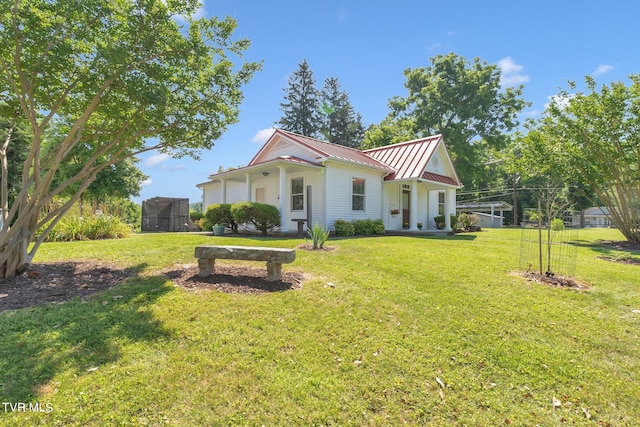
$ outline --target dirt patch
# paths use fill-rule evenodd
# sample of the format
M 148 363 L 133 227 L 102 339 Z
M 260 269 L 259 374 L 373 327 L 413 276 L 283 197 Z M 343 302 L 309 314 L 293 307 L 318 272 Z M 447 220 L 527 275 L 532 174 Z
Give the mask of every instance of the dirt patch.
M 136 274 L 133 270 L 129 270 L 98 262 L 57 262 L 35 264 L 23 275 L 9 279 L 0 279 L 0 311 L 29 307 L 46 303 L 61 303 L 77 297 L 82 298 L 107 290 L 119 284 L 127 278 Z
M 312 251 L 331 251 L 335 250 L 335 248 L 330 246 L 325 246 L 321 249 L 315 249 L 313 248 L 313 244 L 303 244 L 296 246 L 296 250 L 297 249 Z
M 257 293 L 278 292 L 300 288 L 304 280 L 304 275 L 298 272 L 282 271 L 282 281 L 266 281 L 266 266 L 262 268 L 230 265 L 215 265 L 215 274 L 205 277 L 198 277 L 199 270 L 197 265 L 187 264 L 179 268 L 163 273 L 166 277 L 177 285 L 189 290 L 217 290 L 227 293 Z
M 556 287 L 565 288 L 577 289 L 579 290 L 588 289 L 591 287 L 589 285 L 578 281 L 574 278 L 558 276 L 549 276 L 542 274 L 537 273 L 527 272 L 521 275 L 527 279 L 538 283 Z

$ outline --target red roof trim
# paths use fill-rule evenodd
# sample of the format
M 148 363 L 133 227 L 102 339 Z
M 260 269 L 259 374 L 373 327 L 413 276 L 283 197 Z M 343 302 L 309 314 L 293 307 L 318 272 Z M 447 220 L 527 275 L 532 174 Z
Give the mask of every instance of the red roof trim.
M 428 172 L 424 172 L 420 178 L 425 179 L 431 181 L 438 182 L 455 186 L 459 187 L 461 185 L 460 184 L 450 177 L 441 175 L 434 173 Z

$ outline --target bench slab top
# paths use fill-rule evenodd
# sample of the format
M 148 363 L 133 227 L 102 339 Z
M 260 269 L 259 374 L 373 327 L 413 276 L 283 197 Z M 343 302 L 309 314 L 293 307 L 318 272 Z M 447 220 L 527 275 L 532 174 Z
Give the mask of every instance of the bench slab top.
M 195 249 L 195 258 L 216 259 L 216 258 L 225 259 L 252 260 L 259 261 L 269 261 L 281 263 L 289 263 L 295 260 L 295 249 L 243 246 L 199 245 Z

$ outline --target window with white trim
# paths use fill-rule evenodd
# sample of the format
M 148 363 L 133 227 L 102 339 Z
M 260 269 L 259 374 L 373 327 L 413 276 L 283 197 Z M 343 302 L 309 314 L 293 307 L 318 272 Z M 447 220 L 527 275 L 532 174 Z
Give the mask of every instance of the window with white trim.
M 304 178 L 295 178 L 291 180 L 291 211 L 304 211 Z
M 438 215 L 444 215 L 445 195 L 445 193 L 443 192 L 439 192 L 438 195 Z
M 352 180 L 352 211 L 365 211 L 365 179 L 361 178 L 357 178 L 353 177 Z

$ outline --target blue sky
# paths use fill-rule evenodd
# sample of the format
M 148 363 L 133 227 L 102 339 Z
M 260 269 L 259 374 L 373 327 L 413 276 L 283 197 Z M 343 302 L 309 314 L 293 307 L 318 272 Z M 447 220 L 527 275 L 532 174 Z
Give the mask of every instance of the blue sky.
M 476 57 L 490 64 L 498 64 L 503 70 L 503 85 L 524 85 L 524 98 L 533 104 L 523 112 L 522 118 L 539 116 L 551 97 L 567 87 L 567 80 L 583 82 L 586 75 L 592 76 L 601 84 L 616 81 L 628 82 L 627 75 L 640 73 L 640 57 L 636 48 L 640 40 L 640 2 L 628 0 L 590 1 L 564 0 L 511 1 L 473 0 L 443 1 L 276 1 L 206 0 L 200 12 L 203 16 L 232 16 L 239 24 L 234 36 L 251 39 L 252 44 L 244 57 L 251 61 L 263 61 L 263 68 L 244 89 L 245 94 L 238 123 L 231 126 L 211 151 L 203 152 L 199 162 L 189 158 L 175 159 L 153 152 L 140 156 L 140 169 L 149 176 L 136 202 L 157 196 L 186 197 L 192 202 L 201 201 L 201 192 L 195 185 L 204 181 L 221 166 L 225 168 L 246 165 L 269 135 L 269 130 L 281 116 L 280 108 L 288 78 L 305 58 L 312 69 L 319 88 L 327 77 L 337 77 L 348 94 L 355 110 L 361 114 L 366 125 L 380 122 L 388 113 L 388 100 L 394 96 L 406 96 L 403 71 L 408 68 L 429 67 L 431 57 L 452 52 L 471 61 Z

